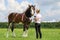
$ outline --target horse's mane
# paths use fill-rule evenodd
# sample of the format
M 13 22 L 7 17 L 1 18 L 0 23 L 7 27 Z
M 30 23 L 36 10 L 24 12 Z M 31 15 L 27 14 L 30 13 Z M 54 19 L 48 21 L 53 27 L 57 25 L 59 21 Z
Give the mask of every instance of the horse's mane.
M 25 13 L 25 14 L 28 18 L 31 17 L 31 7 L 28 7 L 24 13 Z

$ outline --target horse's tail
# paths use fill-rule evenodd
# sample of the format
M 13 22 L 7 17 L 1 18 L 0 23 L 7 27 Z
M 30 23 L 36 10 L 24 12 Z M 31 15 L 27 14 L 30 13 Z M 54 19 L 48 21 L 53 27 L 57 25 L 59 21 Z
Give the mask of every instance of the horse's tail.
M 12 22 L 11 30 L 13 33 L 14 27 L 14 22 Z

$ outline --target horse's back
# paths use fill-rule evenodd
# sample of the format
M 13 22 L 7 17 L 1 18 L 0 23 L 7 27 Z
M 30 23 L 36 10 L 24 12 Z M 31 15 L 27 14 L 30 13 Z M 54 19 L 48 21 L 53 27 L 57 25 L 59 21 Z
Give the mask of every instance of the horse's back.
M 10 23 L 14 21 L 14 22 L 19 23 L 21 20 L 22 22 L 21 18 L 22 19 L 23 12 L 22 14 L 16 13 L 10 13 L 8 17 L 8 22 L 10 22 Z
M 12 22 L 17 13 L 10 13 L 8 16 L 8 22 Z

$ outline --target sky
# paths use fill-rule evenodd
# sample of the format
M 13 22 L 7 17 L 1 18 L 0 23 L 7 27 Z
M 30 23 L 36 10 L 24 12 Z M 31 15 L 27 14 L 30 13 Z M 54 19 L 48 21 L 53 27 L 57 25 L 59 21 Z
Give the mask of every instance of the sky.
M 56 20 L 56 21 L 60 21 L 60 0 L 0 0 L 0 22 L 7 22 L 8 20 L 7 18 L 9 14 L 12 12 L 19 12 L 20 13 L 24 12 L 28 6 L 28 4 L 32 4 L 36 6 L 36 8 L 40 9 L 40 12 L 42 16 L 42 21 L 53 21 L 54 20 L 55 21 Z M 25 9 L 25 10 L 24 9 Z M 23 11 L 24 10 L 24 11 Z

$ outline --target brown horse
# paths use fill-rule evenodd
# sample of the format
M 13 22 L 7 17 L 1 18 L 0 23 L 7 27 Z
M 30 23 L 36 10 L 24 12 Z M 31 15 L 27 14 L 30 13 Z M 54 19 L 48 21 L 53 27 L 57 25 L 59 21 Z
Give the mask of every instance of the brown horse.
M 14 29 L 14 24 L 17 23 L 22 22 L 23 24 L 23 35 L 24 37 L 28 35 L 27 34 L 28 27 L 31 21 L 30 19 L 33 15 L 35 12 L 35 6 L 33 5 L 29 5 L 26 11 L 22 13 L 14 13 L 14 12 L 9 14 L 8 19 L 8 28 L 7 32 L 8 30 L 7 35 L 8 38 L 8 35 L 10 27 L 13 34 L 13 36 L 15 36 Z M 12 26 L 11 27 L 11 25 L 12 25 Z

